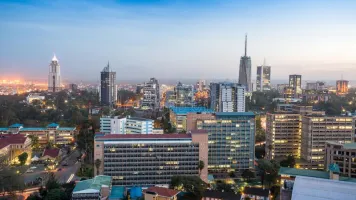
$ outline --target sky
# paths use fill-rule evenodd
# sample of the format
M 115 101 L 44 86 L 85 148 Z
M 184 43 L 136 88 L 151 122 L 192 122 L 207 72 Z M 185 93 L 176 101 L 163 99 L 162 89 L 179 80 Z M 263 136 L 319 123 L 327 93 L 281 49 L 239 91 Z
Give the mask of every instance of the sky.
M 145 0 L 50 0 L 0 0 L 0 78 L 17 77 L 24 79 L 47 79 L 50 61 L 55 53 L 60 62 L 62 79 L 69 81 L 89 80 L 98 81 L 102 70 L 109 61 L 111 69 L 117 73 L 117 81 L 123 80 L 148 79 L 152 77 L 164 79 L 222 79 L 237 80 L 240 58 L 244 53 L 244 37 L 248 34 L 247 54 L 252 59 L 252 79 L 255 78 L 257 64 L 261 66 L 266 58 L 266 64 L 272 66 L 271 79 L 287 80 L 289 74 L 301 74 L 304 80 L 333 80 L 341 78 L 355 80 L 356 73 L 356 0 L 301 0 L 297 1 L 281 0 Z

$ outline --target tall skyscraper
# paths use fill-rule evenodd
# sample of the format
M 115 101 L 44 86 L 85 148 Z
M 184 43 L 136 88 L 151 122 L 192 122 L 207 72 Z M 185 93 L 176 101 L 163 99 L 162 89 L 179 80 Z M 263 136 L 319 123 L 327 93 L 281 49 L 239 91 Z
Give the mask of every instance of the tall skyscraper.
M 245 86 L 243 86 L 239 84 L 233 83 L 224 82 L 220 83 L 211 83 L 210 86 L 211 109 L 217 112 L 245 112 Z
M 247 56 L 247 34 L 245 37 L 245 52 L 244 56 L 241 57 L 240 62 L 239 75 L 239 79 L 238 83 L 245 86 L 246 90 L 246 92 L 252 92 L 251 75 L 251 58 Z
M 336 83 L 336 91 L 337 95 L 341 95 L 339 96 L 346 95 L 348 92 L 348 87 L 349 81 L 345 80 L 338 80 Z
M 105 66 L 103 70 L 101 73 L 101 79 L 100 96 L 100 100 L 102 105 L 107 105 L 107 106 L 115 104 L 117 100 L 117 87 L 115 83 L 116 81 L 116 72 L 114 72 L 110 71 L 109 62 L 106 67 Z
M 302 95 L 302 90 L 301 85 L 302 77 L 301 75 L 293 74 L 294 75 L 289 75 L 289 87 L 293 88 L 294 96 L 294 98 L 298 98 L 301 93 Z
M 48 84 L 48 92 L 58 92 L 62 89 L 61 84 L 60 67 L 58 60 L 55 55 L 54 55 L 51 62 L 49 66 Z
M 142 108 L 147 109 L 159 109 L 160 105 L 160 87 L 157 79 L 153 78 L 151 78 L 149 82 L 145 83 L 143 89 L 143 95 Z
M 264 64 L 260 66 L 257 66 L 256 86 L 256 90 L 259 91 L 269 91 L 271 88 L 270 84 L 271 66 L 266 66 L 265 61 Z

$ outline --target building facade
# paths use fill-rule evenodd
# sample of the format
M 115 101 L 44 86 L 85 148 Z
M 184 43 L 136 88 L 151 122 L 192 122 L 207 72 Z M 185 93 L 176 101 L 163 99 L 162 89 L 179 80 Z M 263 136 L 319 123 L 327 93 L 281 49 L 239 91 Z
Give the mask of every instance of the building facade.
M 213 114 L 216 119 L 197 120 L 197 128 L 208 131 L 209 143 L 209 154 L 208 167 L 209 173 L 223 173 L 233 171 L 242 171 L 246 169 L 252 169 L 254 166 L 255 146 L 255 115 L 251 112 L 237 113 L 239 112 L 232 113 L 220 112 Z
M 51 62 L 49 66 L 48 84 L 48 92 L 58 92 L 62 90 L 61 80 L 60 67 L 57 57 L 54 55 Z
M 174 127 L 175 127 L 177 132 L 187 131 L 188 130 L 187 123 L 189 123 L 187 120 L 187 115 L 191 113 L 200 114 L 204 114 L 211 113 L 214 111 L 213 110 L 205 108 L 206 107 L 171 107 L 170 110 L 170 121 Z M 197 128 L 191 129 L 193 128 L 189 127 L 189 130 L 193 130 Z
M 6 135 L 2 135 L 0 138 L 0 164 L 5 164 L 5 165 L 9 164 L 13 164 L 17 163 L 17 157 L 24 152 L 28 153 L 30 159 L 31 155 L 31 140 L 27 137 L 23 135 L 15 134 L 8 134 Z
M 151 78 L 149 82 L 145 83 L 143 89 L 143 98 L 141 106 L 144 109 L 159 109 L 160 107 L 160 87 L 157 79 L 153 78 Z
M 211 104 L 210 108 L 216 112 L 245 112 L 245 87 L 241 85 L 234 83 L 230 83 L 225 82 L 221 83 L 211 83 L 210 86 L 210 96 Z
M 104 117 L 100 118 L 100 131 L 101 133 L 112 134 L 152 134 L 153 132 L 153 120 L 149 119 L 132 117 L 122 118 L 118 118 L 118 116 L 113 117 L 107 116 L 108 117 Z
M 38 93 L 30 93 L 26 98 L 27 103 L 29 104 L 33 103 L 31 102 L 35 100 L 41 101 L 45 100 L 45 96 L 41 95 Z
M 285 157 L 289 155 L 295 156 L 296 158 L 300 158 L 301 129 L 301 114 L 285 113 L 267 113 L 266 124 L 266 141 L 265 150 L 267 159 L 274 159 L 280 157 Z
M 354 141 L 355 133 L 355 120 L 351 117 L 345 117 L 339 116 L 335 117 L 325 116 L 302 116 L 302 122 L 301 157 L 316 168 L 324 169 L 324 162 L 325 150 L 326 142 L 329 141 L 345 143 L 350 143 Z
M 340 175 L 348 177 L 356 178 L 356 143 L 348 143 L 344 144 L 336 142 L 326 142 L 325 155 L 325 166 L 329 166 L 331 164 L 336 163 L 340 168 Z
M 190 107 L 194 106 L 194 90 L 192 85 L 184 85 L 180 82 L 179 82 L 174 89 L 175 101 L 175 107 Z
M 271 74 L 271 66 L 265 66 L 265 63 L 264 65 L 258 66 L 257 67 L 256 85 L 256 90 L 259 91 L 267 91 L 271 90 L 270 80 Z
M 157 185 L 170 185 L 171 177 L 176 175 L 195 176 L 200 175 L 201 179 L 207 182 L 207 168 L 205 168 L 199 173 L 198 165 L 200 160 L 207 164 L 208 160 L 208 134 L 204 131 L 197 131 L 190 134 L 137 134 L 115 135 L 107 135 L 95 138 L 94 147 L 94 160 L 99 159 L 103 162 L 98 170 L 100 174 L 111 176 L 113 179 L 113 185 L 130 186 L 140 185 L 146 187 Z
M 100 101 L 102 105 L 105 105 L 110 106 L 116 103 L 117 101 L 117 93 L 116 76 L 116 72 L 114 72 L 110 71 L 110 69 L 109 62 L 106 67 L 105 66 L 102 72 L 101 70 L 101 77 L 100 96 Z
M 348 89 L 349 81 L 343 80 L 338 80 L 336 83 L 336 91 L 337 95 L 343 96 L 347 94 L 348 93 Z
M 241 57 L 240 61 L 239 74 L 239 78 L 238 83 L 246 87 L 246 92 L 252 92 L 251 75 L 251 59 L 248 55 L 247 57 L 247 34 L 245 37 L 245 52 L 244 56 Z
M 289 75 L 289 87 L 293 89 L 294 98 L 298 98 L 298 96 L 302 94 L 302 86 L 301 88 L 302 77 L 301 75 L 293 74 L 294 75 Z

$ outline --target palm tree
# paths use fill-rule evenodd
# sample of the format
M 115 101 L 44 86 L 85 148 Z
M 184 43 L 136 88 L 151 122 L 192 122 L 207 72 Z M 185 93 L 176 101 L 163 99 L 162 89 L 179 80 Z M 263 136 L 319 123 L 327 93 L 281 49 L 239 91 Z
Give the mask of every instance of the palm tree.
M 201 173 L 202 169 L 204 169 L 205 165 L 204 161 L 200 160 L 199 161 L 198 167 L 199 169 L 199 176 Z
M 99 169 L 101 164 L 101 160 L 100 159 L 96 159 L 95 162 L 95 164 L 97 171 L 96 175 L 99 175 Z

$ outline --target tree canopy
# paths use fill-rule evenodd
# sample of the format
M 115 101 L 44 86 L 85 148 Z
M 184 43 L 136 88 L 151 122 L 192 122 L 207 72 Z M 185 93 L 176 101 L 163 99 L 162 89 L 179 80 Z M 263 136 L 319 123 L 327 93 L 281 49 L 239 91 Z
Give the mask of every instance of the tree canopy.
M 207 188 L 207 184 L 203 181 L 197 176 L 173 176 L 171 179 L 171 187 L 174 189 L 184 191 L 189 193 L 187 198 L 191 199 L 189 198 L 201 199 L 204 192 Z

